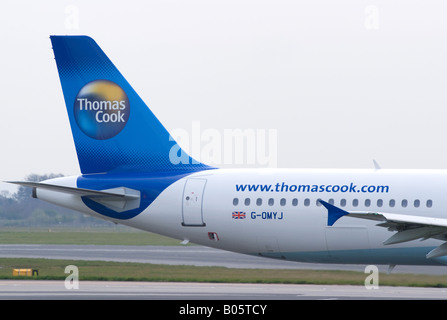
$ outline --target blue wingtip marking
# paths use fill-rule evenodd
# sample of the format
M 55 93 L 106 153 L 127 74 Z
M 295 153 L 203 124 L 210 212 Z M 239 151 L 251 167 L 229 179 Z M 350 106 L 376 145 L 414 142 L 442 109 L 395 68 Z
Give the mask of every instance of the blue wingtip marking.
M 328 223 L 327 221 L 328 226 L 332 226 L 337 220 L 346 215 L 350 213 L 337 207 L 322 200 L 319 200 L 322 205 L 328 210 Z

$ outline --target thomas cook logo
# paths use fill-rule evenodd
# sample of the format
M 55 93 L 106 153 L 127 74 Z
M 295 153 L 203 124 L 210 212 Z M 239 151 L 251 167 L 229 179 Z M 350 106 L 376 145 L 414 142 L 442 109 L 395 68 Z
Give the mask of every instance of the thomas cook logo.
M 74 113 L 75 119 L 80 129 L 89 137 L 99 140 L 103 140 L 111 138 L 118 134 L 125 126 L 128 120 L 130 112 L 130 105 L 127 95 L 121 87 L 115 83 L 107 80 L 95 80 L 85 85 L 79 92 L 76 97 L 74 104 Z

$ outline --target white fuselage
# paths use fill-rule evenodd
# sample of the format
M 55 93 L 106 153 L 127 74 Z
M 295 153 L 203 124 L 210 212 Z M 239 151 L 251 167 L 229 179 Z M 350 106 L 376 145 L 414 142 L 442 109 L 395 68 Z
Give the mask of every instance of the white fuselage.
M 376 221 L 343 217 L 332 226 L 327 226 L 328 212 L 317 200 L 322 199 L 346 210 L 373 211 L 445 218 L 447 214 L 447 172 L 431 170 L 340 170 L 232 169 L 217 169 L 194 173 L 175 182 L 163 191 L 148 208 L 133 218 L 125 220 L 107 218 L 86 207 L 79 197 L 38 189 L 37 198 L 136 228 L 203 245 L 241 253 L 296 261 L 330 263 L 403 264 L 443 264 L 446 258 L 427 259 L 424 255 L 443 242 L 434 239 L 409 241 L 401 244 L 387 245 L 381 243 L 393 234 L 385 228 L 378 227 Z M 75 187 L 77 177 L 52 179 L 51 183 Z

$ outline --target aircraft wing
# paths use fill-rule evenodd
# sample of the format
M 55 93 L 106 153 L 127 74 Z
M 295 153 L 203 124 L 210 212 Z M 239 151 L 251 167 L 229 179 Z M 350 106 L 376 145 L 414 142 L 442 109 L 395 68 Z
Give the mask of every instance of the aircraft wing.
M 389 245 L 418 239 L 425 240 L 431 238 L 447 241 L 447 220 L 447 219 L 408 215 L 389 213 L 364 211 L 348 212 L 324 201 L 320 200 L 321 204 L 328 209 L 328 226 L 332 226 L 337 220 L 344 216 L 372 220 L 379 222 L 377 226 L 388 228 L 389 231 L 398 231 L 382 243 L 385 245 Z M 447 242 L 445 242 L 427 254 L 426 258 L 433 258 L 447 255 Z
M 37 182 L 21 181 L 7 181 L 10 183 L 38 189 L 42 189 L 74 195 L 87 198 L 97 202 L 109 208 L 118 212 L 122 212 L 140 207 L 140 191 L 123 187 L 104 190 L 95 190 L 71 187 L 57 185 Z

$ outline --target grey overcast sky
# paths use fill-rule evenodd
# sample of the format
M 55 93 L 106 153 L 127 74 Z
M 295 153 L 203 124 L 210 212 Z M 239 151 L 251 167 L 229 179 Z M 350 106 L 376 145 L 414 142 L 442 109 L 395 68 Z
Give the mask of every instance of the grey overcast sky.
M 0 139 L 1 151 L 0 180 L 19 180 L 31 173 L 61 173 L 67 175 L 78 175 L 79 170 L 49 36 L 53 34 L 85 34 L 94 38 L 168 130 L 180 128 L 190 132 L 197 122 L 201 129 L 223 133 L 227 129 L 276 130 L 277 167 L 344 168 L 370 168 L 374 158 L 385 168 L 447 168 L 447 127 L 445 123 L 447 112 L 447 5 L 446 1 L 382 0 L 271 0 L 178 0 L 120 1 L 49 0 L 31 1 L 3 0 L 0 12 L 0 86 L 1 94 Z M 1 183 L 0 190 L 9 188 Z

